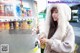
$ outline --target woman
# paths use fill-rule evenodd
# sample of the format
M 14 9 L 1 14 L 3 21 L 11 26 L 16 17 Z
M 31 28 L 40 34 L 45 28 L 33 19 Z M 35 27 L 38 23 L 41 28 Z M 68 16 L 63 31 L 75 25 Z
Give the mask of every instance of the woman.
M 64 4 L 53 4 L 47 8 L 47 11 L 45 24 L 44 27 L 45 25 L 44 30 L 42 33 L 43 33 L 39 38 L 41 44 L 45 44 L 46 45 L 45 48 L 44 53 L 73 53 L 75 45 L 75 39 L 74 32 L 72 27 L 69 23 L 68 21 L 71 19 L 71 10 L 68 5 Z

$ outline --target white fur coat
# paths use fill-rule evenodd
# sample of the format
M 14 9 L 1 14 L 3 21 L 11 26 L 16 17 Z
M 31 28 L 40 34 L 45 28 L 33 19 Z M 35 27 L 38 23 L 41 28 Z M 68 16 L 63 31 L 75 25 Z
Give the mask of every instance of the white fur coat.
M 46 44 L 46 47 L 44 53 L 57 53 L 58 52 L 59 53 L 70 53 L 74 51 L 74 46 L 75 48 L 74 44 L 75 46 L 75 39 L 74 32 L 72 27 L 69 23 L 68 21 L 71 19 L 71 10 L 68 5 L 64 4 L 53 4 L 47 7 L 47 9 L 46 20 L 44 24 L 44 28 L 42 29 L 45 29 L 41 32 L 44 32 L 46 35 L 47 38 L 49 30 L 50 25 L 49 27 L 50 19 L 50 15 L 51 15 L 50 11 L 52 7 L 57 7 L 59 15 L 58 26 L 58 27 L 55 33 L 54 34 L 49 40 Z M 56 51 L 56 52 L 55 52 L 55 51 Z

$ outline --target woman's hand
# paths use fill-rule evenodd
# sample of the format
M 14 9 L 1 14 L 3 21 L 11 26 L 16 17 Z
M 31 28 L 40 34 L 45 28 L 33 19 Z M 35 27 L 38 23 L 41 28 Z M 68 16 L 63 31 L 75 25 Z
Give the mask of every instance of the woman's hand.
M 39 40 L 41 44 L 45 43 L 43 41 L 44 37 L 45 39 L 46 37 L 44 33 L 41 33 L 39 37 Z
M 48 39 L 47 38 L 43 38 L 41 39 L 40 40 L 40 41 L 42 44 L 47 43 Z
M 40 45 L 42 49 L 43 47 L 43 50 L 46 46 L 46 42 L 49 40 L 45 38 L 41 38 L 43 39 L 40 39 Z
M 44 43 L 46 43 L 48 39 L 47 39 L 45 34 L 43 32 L 41 35 L 40 33 L 39 39 L 41 48 L 45 48 L 46 44 Z

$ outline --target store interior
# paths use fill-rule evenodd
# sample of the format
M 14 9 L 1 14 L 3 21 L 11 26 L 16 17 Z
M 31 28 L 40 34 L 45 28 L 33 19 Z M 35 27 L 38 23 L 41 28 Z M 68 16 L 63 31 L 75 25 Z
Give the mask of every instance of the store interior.
M 0 0 L 0 53 L 28 53 L 32 51 L 35 47 L 35 37 L 36 37 L 34 33 L 32 36 L 32 30 L 35 26 L 34 13 L 35 15 L 34 11 L 34 7 L 33 9 L 34 3 L 34 1 L 32 0 Z

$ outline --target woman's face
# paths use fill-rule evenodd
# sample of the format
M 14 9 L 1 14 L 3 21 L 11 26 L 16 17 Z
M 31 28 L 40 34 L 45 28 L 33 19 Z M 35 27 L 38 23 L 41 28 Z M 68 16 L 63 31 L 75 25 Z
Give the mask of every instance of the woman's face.
M 58 11 L 59 10 L 55 9 L 52 14 L 52 17 L 54 21 L 58 21 Z

